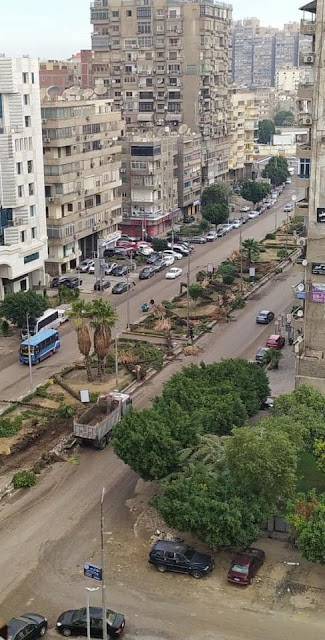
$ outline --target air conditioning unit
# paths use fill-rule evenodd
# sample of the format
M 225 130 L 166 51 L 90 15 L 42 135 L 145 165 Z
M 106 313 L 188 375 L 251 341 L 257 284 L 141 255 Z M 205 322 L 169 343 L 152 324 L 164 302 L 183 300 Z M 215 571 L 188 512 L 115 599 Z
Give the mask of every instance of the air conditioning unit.
M 312 116 L 308 115 L 304 115 L 299 118 L 300 123 L 304 125 L 311 125 L 312 123 Z
M 49 138 L 44 138 L 43 141 L 44 139 L 44 143 L 50 143 L 51 141 L 51 139 Z
M 55 201 L 54 200 L 54 198 L 52 197 L 48 197 L 48 201 L 51 202 Z
M 300 247 L 302 247 L 306 246 L 307 242 L 307 238 L 305 237 L 299 237 L 297 240 L 297 245 Z
M 313 64 L 315 61 L 315 54 L 311 53 L 307 55 L 304 55 L 303 58 L 303 62 L 307 64 Z
M 126 173 L 126 169 L 121 168 L 120 171 L 121 174 L 125 174 Z
M 42 124 L 46 124 L 47 123 L 47 119 L 42 119 Z

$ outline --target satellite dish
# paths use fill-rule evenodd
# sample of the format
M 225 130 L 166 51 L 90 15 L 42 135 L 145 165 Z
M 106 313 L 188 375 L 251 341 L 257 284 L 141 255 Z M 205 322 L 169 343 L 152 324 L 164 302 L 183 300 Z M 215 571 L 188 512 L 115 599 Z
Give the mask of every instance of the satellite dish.
M 67 99 L 70 98 L 72 98 L 81 94 L 81 90 L 79 86 L 71 86 L 63 91 L 62 96 Z
M 83 95 L 86 100 L 91 98 L 93 96 L 94 92 L 94 90 L 90 88 L 85 90 Z
M 186 134 L 188 130 L 188 126 L 185 124 L 183 124 L 179 127 L 178 132 L 181 136 L 182 135 Z
M 302 318 L 304 315 L 304 313 L 302 309 L 299 309 L 297 312 L 297 316 L 300 318 Z
M 296 195 L 292 195 L 291 198 L 294 203 L 297 199 L 297 196 Z
M 61 91 L 59 87 L 54 85 L 47 88 L 46 95 L 51 98 L 51 97 L 55 97 L 61 94 Z
M 307 267 L 308 263 L 308 262 L 305 258 L 302 262 L 302 266 Z
M 165 132 L 165 128 L 163 127 L 158 127 L 157 130 L 157 135 L 164 135 Z
M 94 94 L 98 96 L 101 96 L 106 94 L 107 92 L 107 88 L 103 85 L 97 85 L 94 90 Z

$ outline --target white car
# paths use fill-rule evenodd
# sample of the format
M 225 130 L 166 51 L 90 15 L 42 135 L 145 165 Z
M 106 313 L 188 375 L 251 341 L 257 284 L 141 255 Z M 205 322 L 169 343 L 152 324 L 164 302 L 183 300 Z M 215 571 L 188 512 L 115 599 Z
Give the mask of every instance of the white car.
M 164 258 L 167 256 L 171 256 L 178 260 L 182 259 L 184 257 L 181 253 L 176 251 L 174 248 L 174 250 L 170 250 L 166 249 L 168 250 L 163 251 L 162 256 Z
M 293 204 L 289 203 L 290 204 L 285 205 L 283 209 L 284 212 L 291 212 L 293 209 Z
M 147 256 L 151 255 L 154 251 L 155 250 L 151 247 L 147 246 L 141 246 L 139 249 L 139 253 L 143 255 L 143 256 Z
M 291 178 L 287 178 L 286 180 L 286 184 L 291 184 L 292 182 Z
M 169 267 L 173 265 L 175 261 L 175 260 L 174 256 L 170 255 L 164 255 L 163 258 L 166 266 Z
M 243 206 L 240 208 L 240 212 L 247 213 L 250 211 L 250 207 L 248 206 Z
M 190 251 L 188 247 L 186 245 L 179 243 L 174 243 L 172 246 L 172 243 L 168 243 L 168 249 L 174 250 L 184 255 L 188 255 Z
M 89 266 L 94 262 L 90 259 L 85 259 L 80 263 L 78 268 L 77 270 L 83 273 L 84 273 L 88 272 Z
M 251 211 L 248 213 L 248 217 L 251 219 L 257 218 L 259 216 L 259 212 L 257 211 Z
M 234 229 L 238 229 L 243 223 L 241 219 L 237 219 L 232 221 L 232 225 Z
M 225 224 L 223 228 L 227 234 L 229 232 L 234 228 L 232 223 L 228 223 L 230 224 Z
M 166 279 L 174 279 L 182 275 L 182 269 L 177 267 L 172 267 L 172 268 L 168 270 L 165 276 Z
M 207 241 L 210 242 L 211 242 L 218 238 L 217 232 L 215 231 L 209 231 L 207 235 L 206 236 Z
M 88 273 L 93 274 L 95 273 L 95 265 L 94 261 L 92 261 L 89 266 L 88 271 Z

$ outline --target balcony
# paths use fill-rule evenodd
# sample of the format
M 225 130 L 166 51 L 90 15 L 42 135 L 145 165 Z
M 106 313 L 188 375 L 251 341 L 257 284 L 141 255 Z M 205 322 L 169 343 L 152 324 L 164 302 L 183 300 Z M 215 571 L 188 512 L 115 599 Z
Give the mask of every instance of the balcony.
M 308 83 L 303 83 L 299 84 L 298 91 L 298 99 L 303 100 L 312 100 L 313 97 L 314 83 L 310 82 L 306 82 Z
M 299 159 L 302 158 L 311 159 L 311 155 L 312 153 L 310 144 L 298 144 L 296 154 Z
M 301 19 L 300 24 L 300 34 L 302 35 L 313 36 L 315 35 L 316 27 L 316 22 L 315 20 Z

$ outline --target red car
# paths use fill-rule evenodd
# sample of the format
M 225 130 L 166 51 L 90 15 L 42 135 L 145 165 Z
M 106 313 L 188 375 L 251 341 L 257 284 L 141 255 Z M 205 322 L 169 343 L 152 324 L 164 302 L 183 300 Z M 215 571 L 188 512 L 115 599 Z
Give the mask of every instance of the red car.
M 279 335 L 271 335 L 268 339 L 266 343 L 266 347 L 271 348 L 280 349 L 284 347 L 285 343 L 285 339 L 283 336 Z
M 227 576 L 227 581 L 240 585 L 247 585 L 252 583 L 253 578 L 260 567 L 264 564 L 265 558 L 265 552 L 256 548 L 249 548 L 237 554 L 237 555 L 233 560 Z

